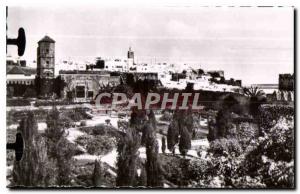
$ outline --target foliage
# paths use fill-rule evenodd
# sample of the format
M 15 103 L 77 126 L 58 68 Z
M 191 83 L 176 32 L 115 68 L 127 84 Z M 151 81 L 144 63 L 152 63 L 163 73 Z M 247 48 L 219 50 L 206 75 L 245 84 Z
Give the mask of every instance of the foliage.
M 70 186 L 83 187 L 115 187 L 115 177 L 107 170 L 112 168 L 107 164 L 102 162 L 101 163 L 98 159 L 96 165 L 96 161 L 91 163 L 86 163 L 82 164 L 78 163 L 74 163 L 74 168 L 72 168 L 72 174 L 74 175 L 71 183 Z
M 21 121 L 18 130 L 22 135 L 24 140 L 25 146 L 23 153 L 22 159 L 19 161 L 15 161 L 12 174 L 13 180 L 12 182 L 14 186 L 47 186 L 53 183 L 52 174 L 51 176 L 52 169 L 52 165 L 48 158 L 46 148 L 46 144 L 44 138 L 39 135 L 37 131 L 37 126 L 34 114 L 30 113 L 27 118 Z
M 38 107 L 41 106 L 53 106 L 53 105 L 57 106 L 62 105 L 60 106 L 67 105 L 79 105 L 83 103 L 81 102 L 73 102 L 69 100 L 71 99 L 57 99 L 53 101 L 54 100 L 44 99 L 37 99 L 35 102 L 34 106 Z M 71 93 L 67 93 L 67 98 L 68 96 Z
M 264 92 L 257 87 L 252 87 L 252 86 L 249 88 L 244 88 L 244 94 L 248 96 L 250 98 L 249 102 L 249 106 L 250 114 L 252 114 L 255 118 L 258 114 L 258 109 L 260 105 L 266 102 L 266 97 Z
M 293 117 L 286 117 L 280 117 L 277 123 L 273 127 L 268 130 L 268 132 L 264 132 L 264 136 L 260 137 L 256 147 L 247 155 L 243 165 L 245 172 L 246 173 L 253 177 L 256 176 L 263 176 L 263 181 L 268 187 L 273 188 L 290 188 L 294 187 L 294 160 L 295 156 L 294 149 L 294 124 Z
M 117 174 L 116 185 L 119 186 L 133 186 L 136 184 L 137 170 L 136 168 L 138 156 L 138 151 L 140 144 L 140 138 L 139 134 L 134 130 L 136 129 L 128 128 L 126 133 L 118 142 L 117 149 L 118 153 L 117 164 Z
M 19 126 L 17 130 L 21 132 L 24 140 L 25 142 L 25 144 L 30 144 L 32 142 L 35 135 L 38 134 L 38 130 L 37 123 L 35 117 L 33 113 L 29 112 L 27 115 L 27 118 L 23 118 L 21 121 Z
M 79 128 L 81 131 L 90 135 L 96 136 L 101 135 L 106 135 L 112 137 L 120 137 L 120 133 L 117 129 L 112 126 L 108 125 L 100 124 L 99 125 L 93 126 L 84 126 Z
M 224 138 L 231 134 L 230 132 L 234 126 L 233 123 L 231 115 L 231 113 L 225 110 L 219 110 L 216 117 L 216 135 L 212 140 L 219 138 Z
M 141 170 L 140 175 L 138 179 L 138 183 L 137 186 L 141 186 L 146 187 L 147 185 L 147 176 L 145 167 L 144 164 L 141 168 Z
M 162 170 L 159 158 L 158 151 L 158 144 L 155 138 L 151 138 L 147 141 L 146 148 L 146 152 L 147 158 L 146 162 L 147 182 L 147 186 L 150 187 L 162 187 L 163 185 L 163 181 L 162 183 L 163 177 L 163 170 Z
M 181 132 L 179 143 L 179 150 L 182 155 L 185 156 L 188 151 L 191 147 L 191 138 L 189 132 L 188 132 L 186 127 L 183 127 L 182 131 Z
M 168 149 L 172 152 L 174 152 L 175 146 L 178 143 L 179 139 L 178 140 L 179 132 L 179 126 L 177 121 L 175 120 L 173 120 L 169 126 L 167 136 L 167 145 Z
M 94 168 L 93 177 L 93 183 L 95 187 L 100 186 L 102 186 L 104 176 L 103 178 L 103 168 L 101 162 L 102 161 L 95 160 Z
M 162 116 L 160 118 L 161 121 L 170 121 L 172 118 L 172 114 L 168 111 L 164 111 Z
M 49 186 L 54 184 L 53 175 L 53 165 L 47 156 L 46 145 L 44 139 L 40 136 L 35 136 L 30 144 L 26 144 L 21 161 L 15 161 L 12 174 L 13 179 L 12 184 L 15 186 L 29 186 L 40 187 Z
M 280 117 L 285 116 L 289 117 L 293 117 L 295 113 L 294 111 L 294 107 L 293 106 L 283 105 L 262 105 L 259 109 L 259 124 L 262 132 L 268 132 L 269 128 L 270 129 L 276 124 Z
M 239 142 L 242 147 L 243 151 L 244 150 L 251 145 L 251 142 L 255 142 L 257 141 L 258 133 L 259 131 L 258 126 L 256 123 L 246 122 L 242 122 L 238 124 L 237 125 L 237 138 Z
M 103 136 L 97 135 L 99 136 L 95 136 L 89 139 L 88 140 L 88 142 L 84 142 L 86 143 L 81 145 L 86 145 L 86 149 L 89 154 L 96 155 L 103 155 L 109 153 L 113 148 L 116 143 L 115 142 L 114 138 L 112 138 L 108 136 Z M 87 140 L 88 139 L 80 139 L 76 141 L 78 142 L 83 140 Z
M 237 139 L 233 138 L 228 138 L 230 139 L 224 138 L 220 138 L 222 139 L 217 139 L 211 142 L 210 141 L 210 146 L 208 151 L 212 153 L 217 156 L 221 156 L 225 155 L 234 154 L 237 156 L 239 156 L 242 152 L 243 150 Z
M 57 98 L 61 98 L 62 97 L 61 94 L 64 88 L 67 84 L 66 83 L 62 78 L 60 75 L 56 77 L 54 81 L 54 90 L 55 94 L 59 97 Z
M 160 159 L 162 167 L 164 171 L 164 178 L 173 184 L 174 184 L 180 187 L 183 187 L 188 185 L 188 180 L 190 176 L 189 172 L 187 172 L 187 165 L 189 160 L 175 155 L 163 154 L 165 155 L 160 155 Z
M 24 93 L 23 96 L 25 98 L 33 98 L 37 97 L 37 94 L 35 89 L 33 88 L 27 88 Z
M 162 153 L 165 153 L 166 147 L 166 140 L 164 136 L 163 136 L 161 141 L 162 143 L 161 150 L 162 148 Z
M 30 106 L 30 101 L 29 99 L 25 99 L 21 98 L 15 99 L 7 98 L 6 102 L 6 106 L 10 107 L 11 106 Z
M 68 125 L 64 121 L 60 119 L 60 113 L 54 106 L 52 110 L 47 117 L 47 129 L 45 130 L 45 134 L 47 147 L 47 151 L 49 158 L 53 160 L 56 164 L 55 173 L 57 177 L 56 184 L 62 186 L 69 186 L 71 182 L 72 178 L 71 172 L 73 167 L 72 164 L 72 157 L 76 154 L 76 149 L 75 145 L 71 143 L 66 139 L 66 135 L 65 130 Z
M 73 167 L 72 158 L 75 154 L 76 150 L 76 148 L 74 144 L 69 142 L 66 138 L 59 138 L 61 139 L 57 142 L 56 149 L 56 153 L 54 157 L 55 162 L 56 160 L 57 170 L 57 180 L 56 184 L 60 185 L 61 186 L 70 186 L 72 178 L 72 172 L 71 174 Z
M 47 115 L 47 119 L 46 124 L 47 124 L 47 128 L 45 131 L 45 135 L 48 139 L 48 140 L 53 142 L 55 145 L 65 133 L 65 129 L 67 128 L 67 125 L 63 122 L 60 120 L 60 113 L 56 107 L 54 107 L 52 111 Z M 48 145 L 48 148 L 52 149 L 49 146 L 51 145 Z M 56 152 L 55 147 L 53 151 Z
M 147 186 L 150 187 L 160 187 L 164 184 L 162 183 L 163 177 L 163 171 L 159 160 L 158 149 L 158 143 L 156 139 L 156 122 L 155 117 L 153 111 L 151 111 L 149 115 L 148 114 L 149 120 L 145 123 L 147 130 L 147 135 L 146 137 L 147 139 L 145 143 L 146 149 L 146 154 L 147 158 L 145 168 L 146 166 L 147 182 Z

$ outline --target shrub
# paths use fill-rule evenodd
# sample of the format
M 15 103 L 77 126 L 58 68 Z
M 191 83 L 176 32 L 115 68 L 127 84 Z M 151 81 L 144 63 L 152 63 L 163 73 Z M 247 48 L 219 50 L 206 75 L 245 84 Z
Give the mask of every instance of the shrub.
M 257 141 L 258 133 L 258 125 L 254 123 L 246 122 L 242 122 L 238 124 L 237 125 L 237 137 L 244 151 L 247 147 L 248 147 L 251 141 Z
M 162 167 L 164 171 L 164 178 L 174 184 L 180 186 L 187 186 L 189 177 L 190 177 L 189 172 L 187 169 L 188 159 L 182 158 L 174 155 L 162 154 L 160 156 L 160 160 Z
M 82 135 L 78 137 L 77 138 L 75 141 L 75 143 L 79 145 L 84 147 L 85 149 L 88 144 L 94 137 L 90 135 Z
M 106 136 L 95 136 L 95 137 L 91 139 L 89 143 L 88 143 L 86 147 L 87 151 L 89 154 L 98 155 L 102 155 L 106 154 L 112 150 L 115 145 L 116 144 L 114 139 L 110 137 Z
M 26 98 L 33 98 L 37 97 L 37 94 L 35 89 L 31 88 L 27 88 L 24 93 L 23 96 Z
M 210 147 L 208 151 L 214 154 L 215 155 L 219 156 L 232 154 L 233 153 L 237 156 L 239 156 L 242 152 L 242 148 L 237 139 L 233 138 L 228 139 L 224 138 L 220 138 L 222 139 L 217 139 L 211 142 L 210 143 Z
M 134 186 L 136 183 L 137 173 L 136 171 L 137 167 L 138 151 L 140 144 L 140 136 L 136 130 L 132 128 L 128 128 L 126 133 L 123 137 L 119 139 L 117 147 L 118 154 L 117 163 L 117 168 L 118 166 L 117 172 L 116 185 L 119 186 Z
M 27 99 L 19 99 L 21 98 L 15 99 L 9 99 L 7 98 L 6 102 L 6 106 L 30 106 L 30 101 Z
M 189 178 L 194 181 L 206 180 L 211 176 L 210 173 L 210 169 L 212 168 L 213 164 L 208 160 L 200 160 L 192 159 L 194 160 L 190 160 L 187 170 L 188 174 L 189 174 Z
M 191 147 L 191 138 L 189 133 L 186 127 L 183 127 L 180 137 L 179 144 L 179 148 L 180 152 L 184 157 L 188 151 Z
M 290 117 L 294 117 L 294 108 L 293 106 L 283 105 L 261 105 L 259 109 L 259 123 L 261 132 L 263 131 L 267 131 L 275 125 L 279 118 L 283 116 L 285 117 L 289 116 Z
M 160 117 L 160 120 L 163 121 L 171 121 L 172 117 L 172 114 L 168 111 L 164 111 L 163 115 Z
M 294 123 L 293 118 L 288 117 L 280 117 L 277 123 L 271 128 L 264 132 L 264 136 L 259 138 L 258 145 L 250 152 L 246 156 L 245 160 L 242 165 L 246 173 L 253 177 L 258 176 L 263 176 L 263 182 L 267 187 L 274 188 L 293 188 L 294 186 Z
M 87 124 L 87 122 L 85 121 L 81 121 L 80 124 L 80 126 L 86 126 Z
M 178 143 L 179 139 L 178 140 L 179 132 L 179 126 L 177 121 L 175 120 L 173 120 L 169 126 L 167 134 L 167 146 L 170 151 L 173 152 L 175 151 L 175 145 Z

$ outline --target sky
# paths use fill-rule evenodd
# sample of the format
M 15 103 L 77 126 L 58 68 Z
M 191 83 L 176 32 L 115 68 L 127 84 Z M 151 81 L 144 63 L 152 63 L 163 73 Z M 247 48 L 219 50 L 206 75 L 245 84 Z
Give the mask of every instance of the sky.
M 64 59 L 70 59 L 79 61 L 92 60 L 96 57 L 126 57 L 130 45 L 135 52 L 137 62 L 171 62 L 180 64 L 185 63 L 189 64 L 196 68 L 201 68 L 207 70 L 225 70 L 225 78 L 242 79 L 243 85 L 254 84 L 278 83 L 278 73 L 293 73 L 294 67 L 294 21 L 293 8 L 282 7 L 270 8 L 208 7 L 146 7 L 105 6 L 91 7 L 86 6 L 60 7 L 34 7 L 8 7 L 7 29 L 8 37 L 17 37 L 18 27 L 23 27 L 26 33 L 27 45 L 23 58 L 30 61 L 36 59 L 37 42 L 47 34 L 56 41 L 56 61 Z M 7 55 L 16 56 L 17 51 L 16 47 L 8 46 Z

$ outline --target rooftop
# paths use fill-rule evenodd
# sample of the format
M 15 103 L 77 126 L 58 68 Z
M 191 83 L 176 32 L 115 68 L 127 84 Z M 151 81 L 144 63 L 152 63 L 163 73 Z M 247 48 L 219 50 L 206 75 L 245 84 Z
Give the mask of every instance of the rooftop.
M 38 42 L 38 43 L 43 42 L 55 43 L 55 41 L 53 39 L 46 35 L 47 36 L 45 36 L 39 41 Z
M 16 74 L 21 75 L 19 74 L 28 75 L 34 75 L 36 74 L 36 70 L 35 68 L 25 67 L 18 66 L 12 65 L 14 66 L 9 65 L 11 66 L 7 66 L 7 70 L 6 68 L 7 72 L 6 71 L 7 75 L 9 74 L 13 75 L 11 74 L 15 74 L 16 76 Z

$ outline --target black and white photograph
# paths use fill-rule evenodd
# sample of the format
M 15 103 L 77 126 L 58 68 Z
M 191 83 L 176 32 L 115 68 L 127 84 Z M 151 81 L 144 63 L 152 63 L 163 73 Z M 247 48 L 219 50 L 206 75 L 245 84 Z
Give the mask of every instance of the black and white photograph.
M 43 189 L 51 188 L 110 189 L 244 189 L 296 189 L 295 152 L 295 43 L 295 8 L 290 6 L 164 6 L 137 6 L 115 5 L 95 6 L 86 4 L 81 6 L 6 6 L 6 107 L 1 108 L 6 111 L 6 187 L 10 189 L 36 188 Z

